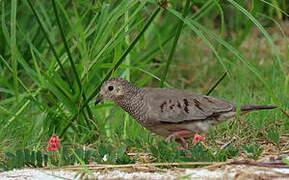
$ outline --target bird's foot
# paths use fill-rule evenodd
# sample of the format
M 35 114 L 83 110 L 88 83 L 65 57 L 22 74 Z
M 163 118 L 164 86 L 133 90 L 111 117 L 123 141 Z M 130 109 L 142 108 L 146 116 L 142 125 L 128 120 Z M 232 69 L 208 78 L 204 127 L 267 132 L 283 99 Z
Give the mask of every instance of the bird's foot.
M 189 130 L 181 130 L 179 131 L 173 132 L 173 133 L 166 137 L 165 141 L 169 143 L 171 138 L 173 137 L 177 137 L 181 142 L 181 143 L 183 146 L 184 148 L 186 144 L 186 141 L 184 137 L 183 136 L 191 134 L 193 134 L 193 132 Z
M 194 137 L 193 143 L 197 143 L 202 140 L 206 140 L 206 137 L 204 136 L 198 135 L 200 134 L 195 134 Z

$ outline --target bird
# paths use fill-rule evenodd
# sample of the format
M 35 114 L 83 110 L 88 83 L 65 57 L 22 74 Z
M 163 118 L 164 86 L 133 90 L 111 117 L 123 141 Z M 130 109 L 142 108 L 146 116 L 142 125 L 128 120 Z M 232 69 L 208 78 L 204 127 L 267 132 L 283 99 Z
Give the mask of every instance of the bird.
M 164 88 L 138 87 L 134 85 L 122 78 L 113 78 L 104 82 L 101 87 L 99 94 L 96 99 L 95 106 L 103 100 L 107 100 L 115 103 L 121 107 L 125 111 L 129 113 L 141 126 L 158 135 L 165 137 L 165 141 L 169 142 L 174 136 L 175 139 L 180 141 L 183 146 L 186 144 L 186 139 L 194 137 L 194 143 L 207 138 L 198 134 L 198 133 L 205 132 L 219 124 L 232 118 L 237 115 L 237 104 L 233 102 L 224 99 L 203 95 L 197 94 L 187 90 Z M 241 115 L 252 111 L 277 108 L 277 106 L 269 105 L 241 104 L 240 113 Z

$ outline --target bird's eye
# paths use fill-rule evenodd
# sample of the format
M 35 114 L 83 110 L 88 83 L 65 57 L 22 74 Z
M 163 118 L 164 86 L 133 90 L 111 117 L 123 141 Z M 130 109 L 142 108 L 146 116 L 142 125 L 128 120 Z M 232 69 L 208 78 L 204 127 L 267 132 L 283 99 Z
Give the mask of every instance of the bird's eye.
M 111 91 L 115 88 L 112 86 L 108 86 L 108 90 Z

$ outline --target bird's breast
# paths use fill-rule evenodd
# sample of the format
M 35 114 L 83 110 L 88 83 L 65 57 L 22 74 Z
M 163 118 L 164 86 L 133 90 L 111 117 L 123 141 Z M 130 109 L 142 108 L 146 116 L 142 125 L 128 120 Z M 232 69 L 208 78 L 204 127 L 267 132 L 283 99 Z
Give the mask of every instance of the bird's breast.
M 146 104 L 144 103 L 142 98 L 133 98 L 125 102 L 119 104 L 122 108 L 124 110 L 127 112 L 135 119 L 140 123 L 143 125 L 148 119 L 148 108 Z

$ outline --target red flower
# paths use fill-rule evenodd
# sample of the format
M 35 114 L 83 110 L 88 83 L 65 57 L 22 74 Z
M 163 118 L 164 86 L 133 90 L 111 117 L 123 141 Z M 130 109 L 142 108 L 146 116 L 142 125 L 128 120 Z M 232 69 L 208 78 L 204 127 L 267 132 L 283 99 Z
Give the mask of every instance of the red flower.
M 49 145 L 49 146 L 46 151 L 48 152 L 49 151 L 56 151 L 58 147 L 59 148 L 63 148 L 62 147 L 60 144 L 61 139 L 57 138 L 59 137 L 57 136 L 55 134 L 53 135 L 52 136 L 48 143 Z
M 193 143 L 196 143 L 200 141 L 201 140 L 206 140 L 206 137 L 204 136 L 198 135 L 200 134 L 195 134 Z

